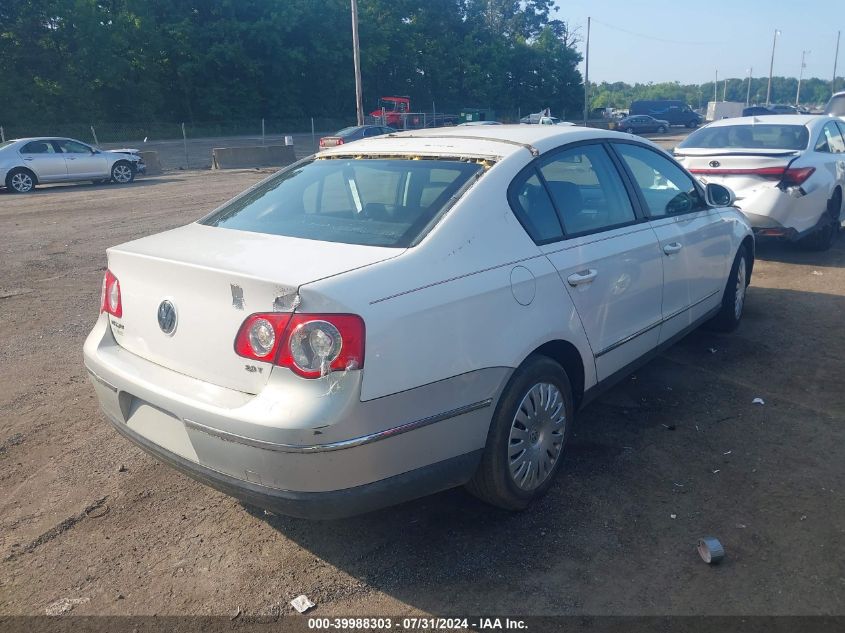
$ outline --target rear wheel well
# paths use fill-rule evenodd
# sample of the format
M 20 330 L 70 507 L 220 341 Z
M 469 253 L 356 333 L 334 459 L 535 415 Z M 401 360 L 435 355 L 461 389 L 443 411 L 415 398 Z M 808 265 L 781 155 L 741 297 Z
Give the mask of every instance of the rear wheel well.
M 569 379 L 572 391 L 574 410 L 578 410 L 584 394 L 584 365 L 580 354 L 574 345 L 564 340 L 554 340 L 546 343 L 536 349 L 533 353 L 545 356 L 559 363 L 565 370 Z
M 750 284 L 751 276 L 752 275 L 755 258 L 754 250 L 755 246 L 754 240 L 752 236 L 748 235 L 743 239 L 742 245 L 745 246 L 748 257 L 748 267 L 747 278 L 748 284 Z
M 11 169 L 10 169 L 8 173 L 10 176 L 14 172 L 20 171 L 28 173 L 32 179 L 35 185 L 39 184 L 37 176 L 32 170 L 26 167 L 22 166 L 17 166 Z M 8 174 L 7 178 L 8 180 Z

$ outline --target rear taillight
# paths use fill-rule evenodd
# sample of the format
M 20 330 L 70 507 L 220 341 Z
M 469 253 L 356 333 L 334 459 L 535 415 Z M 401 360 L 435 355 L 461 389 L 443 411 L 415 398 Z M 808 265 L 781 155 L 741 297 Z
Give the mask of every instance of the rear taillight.
M 720 176 L 739 175 L 752 175 L 767 178 L 780 179 L 786 171 L 786 167 L 768 167 L 764 168 L 736 169 L 690 169 L 689 171 L 694 174 L 705 175 L 716 175 Z
M 323 147 L 325 147 L 325 139 L 323 138 L 321 138 L 319 142 L 319 146 L 322 148 Z
M 347 314 L 314 314 L 260 313 L 249 316 L 242 325 L 235 340 L 235 350 L 238 355 L 255 360 L 270 362 L 290 369 L 304 378 L 317 378 L 332 371 L 362 368 L 364 360 L 365 325 L 360 316 Z
M 122 317 L 122 307 L 120 287 L 118 279 L 107 268 L 103 281 L 101 296 L 101 303 L 100 312 L 105 312 L 119 318 Z
M 338 137 L 336 140 L 336 145 L 340 145 L 345 143 L 344 142 L 343 138 Z
M 790 168 L 785 170 L 781 183 L 781 186 L 789 187 L 790 186 L 800 186 L 814 173 L 815 169 L 814 167 L 804 167 L 802 168 Z

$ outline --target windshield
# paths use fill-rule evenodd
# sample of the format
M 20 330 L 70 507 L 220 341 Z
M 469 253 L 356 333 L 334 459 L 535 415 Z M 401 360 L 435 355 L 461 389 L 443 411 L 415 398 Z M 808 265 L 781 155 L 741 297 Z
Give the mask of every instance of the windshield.
M 679 148 L 732 148 L 755 149 L 778 149 L 799 150 L 807 148 L 809 140 L 809 133 L 806 127 L 802 125 L 786 124 L 747 124 L 743 125 L 727 125 L 702 128 L 694 132 L 678 145 Z
M 379 109 L 383 109 L 386 111 L 405 111 L 406 109 L 405 103 L 397 101 L 385 99 L 380 99 L 378 105 Z
M 395 247 L 407 247 L 427 231 L 460 188 L 483 169 L 480 164 L 454 160 L 369 159 L 316 159 L 298 165 L 277 175 L 244 196 L 233 201 L 211 216 L 199 222 L 203 224 L 254 232 L 349 244 Z
M 350 126 L 352 127 L 347 127 L 335 132 L 334 136 L 344 136 L 352 133 L 358 129 L 358 126 Z

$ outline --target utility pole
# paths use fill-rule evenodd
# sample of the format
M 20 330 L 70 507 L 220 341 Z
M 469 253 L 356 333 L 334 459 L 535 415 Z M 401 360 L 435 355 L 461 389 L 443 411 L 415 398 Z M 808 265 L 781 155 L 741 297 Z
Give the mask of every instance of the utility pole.
M 837 31 L 837 40 L 835 56 L 834 60 L 834 64 L 833 77 L 831 86 L 832 94 L 836 92 L 836 75 L 838 58 L 840 38 L 841 36 L 841 31 Z
M 715 73 L 714 88 L 714 97 L 713 101 L 716 102 L 718 101 L 717 95 L 718 79 L 718 70 L 717 68 Z
M 748 83 L 746 101 L 746 107 L 750 106 L 750 101 L 751 83 L 753 71 L 753 67 L 748 69 Z
M 724 81 L 723 94 L 723 102 L 726 101 L 726 96 L 728 80 L 729 79 L 725 79 Z
M 364 125 L 364 120 L 362 93 L 360 51 L 358 31 L 358 19 L 357 0 L 351 0 L 352 25 L 353 45 L 353 52 L 355 72 L 356 108 L 358 125 Z
M 586 40 L 585 63 L 584 99 L 584 112 L 583 116 L 585 127 L 587 124 L 588 119 L 589 77 L 589 57 L 590 39 L 591 17 L 588 17 L 587 24 L 587 36 Z
M 770 70 L 767 91 L 766 104 L 765 104 L 767 108 L 770 104 L 771 92 L 773 72 L 773 65 L 775 52 L 775 48 L 778 36 L 781 32 L 776 28 L 774 32 L 773 42 L 770 65 Z
M 795 104 L 796 108 L 797 108 L 799 104 L 801 83 L 803 76 L 803 71 L 806 66 L 805 61 L 805 56 L 809 51 L 802 50 L 801 65 L 799 72 Z

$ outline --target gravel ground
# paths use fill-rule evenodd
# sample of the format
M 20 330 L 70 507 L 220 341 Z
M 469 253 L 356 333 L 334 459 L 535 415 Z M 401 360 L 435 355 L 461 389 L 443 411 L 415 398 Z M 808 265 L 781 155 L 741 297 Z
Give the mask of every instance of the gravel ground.
M 779 244 L 761 245 L 742 326 L 731 336 L 696 331 L 583 410 L 560 476 L 548 496 L 522 515 L 499 512 L 456 490 L 342 522 L 310 522 L 272 516 L 250 509 L 159 464 L 116 434 L 100 415 L 81 361 L 81 345 L 96 317 L 106 247 L 194 220 L 266 174 L 257 170 L 219 172 L 172 172 L 124 187 L 80 185 L 45 187 L 26 197 L 0 192 L 0 323 L 0 614 L 40 614 L 63 598 L 75 614 L 232 614 L 239 606 L 247 616 L 291 611 L 288 602 L 303 592 L 319 605 L 313 614 L 507 613 L 554 614 L 845 614 L 845 385 L 843 379 L 845 292 L 845 237 L 828 253 L 816 254 Z M 694 553 L 698 537 L 718 536 L 728 552 L 723 565 L 709 568 Z

